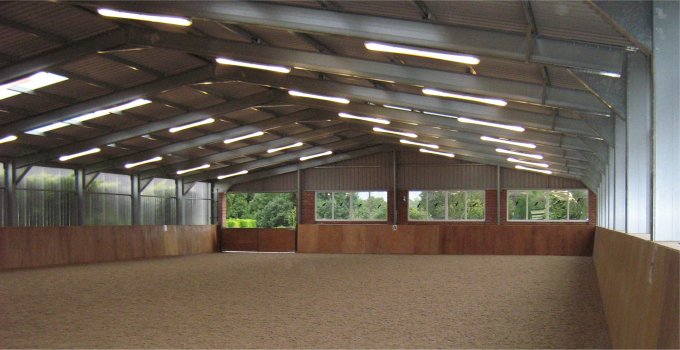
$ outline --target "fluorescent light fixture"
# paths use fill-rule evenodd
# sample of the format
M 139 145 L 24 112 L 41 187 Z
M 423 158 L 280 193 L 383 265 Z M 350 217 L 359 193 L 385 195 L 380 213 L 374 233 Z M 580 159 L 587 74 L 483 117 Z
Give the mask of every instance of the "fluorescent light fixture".
M 345 98 L 328 96 L 308 93 L 302 92 L 295 90 L 289 90 L 289 93 L 291 96 L 304 97 L 308 98 L 324 100 L 342 104 L 349 104 L 350 102 L 351 101 Z
M 14 96 L 26 91 L 31 91 L 67 80 L 69 79 L 63 76 L 47 72 L 39 72 L 32 75 L 6 84 L 0 85 L 0 100 Z
M 423 147 L 437 149 L 439 148 L 439 146 L 434 144 L 429 144 L 411 141 L 410 140 L 400 139 L 400 143 L 411 145 L 413 145 Z
M 11 142 L 17 140 L 18 137 L 14 135 L 10 135 L 3 138 L 0 138 L 0 144 L 2 143 Z
M 522 147 L 534 149 L 537 148 L 535 144 L 510 140 L 501 138 L 497 138 L 486 136 L 481 136 L 480 139 L 484 141 L 485 141 L 508 144 L 517 146 Z
M 291 148 L 299 147 L 303 145 L 303 142 L 298 142 L 293 144 L 277 148 L 275 148 L 267 150 L 267 153 L 274 153 L 283 150 Z
M 236 176 L 243 175 L 248 173 L 248 170 L 244 170 L 233 173 L 224 175 L 217 176 L 219 177 L 216 178 L 220 180 L 222 179 Z
M 424 114 L 432 115 L 437 116 L 449 118 L 457 119 L 460 117 L 447 114 L 437 113 L 435 112 L 423 111 Z
M 511 157 L 507 158 L 507 159 L 509 162 L 525 164 L 526 165 L 535 166 L 544 168 L 548 168 L 550 166 L 546 163 L 542 163 L 527 161 L 522 160 Z
M 393 105 L 383 104 L 383 107 L 398 110 L 407 111 L 412 112 L 412 109 L 410 108 L 397 106 Z
M 57 122 L 52 124 L 51 124 L 38 128 L 30 130 L 25 132 L 27 134 L 40 135 L 46 132 L 60 128 L 65 127 L 71 125 L 63 122 Z
M 264 135 L 264 132 L 260 131 L 259 131 L 257 132 L 256 132 L 233 138 L 224 140 L 224 143 L 227 144 L 231 143 L 250 138 Z
M 315 158 L 320 157 L 327 156 L 333 154 L 333 152 L 331 151 L 326 151 L 324 152 L 323 152 L 307 156 L 300 157 L 299 159 L 300 161 L 304 161 Z
M 240 61 L 227 58 L 220 58 L 215 59 L 217 63 L 225 65 L 231 65 L 249 68 L 258 69 L 276 72 L 281 73 L 288 73 L 292 70 L 290 68 L 283 66 L 270 65 Z
M 176 171 L 176 174 L 179 175 L 186 173 L 203 169 L 206 169 L 210 167 L 210 164 L 203 164 L 203 165 L 196 167 L 188 169 L 180 170 Z
M 472 65 L 477 65 L 480 61 L 476 56 L 432 50 L 426 50 L 413 47 L 376 42 L 365 42 L 365 47 L 370 50 L 375 51 L 392 53 L 408 55 L 429 58 L 442 60 Z
M 516 165 L 515 168 L 517 169 L 530 171 L 542 173 L 547 174 L 552 174 L 552 171 L 548 170 L 531 168 L 520 165 Z
M 422 89 L 423 94 L 433 96 L 444 97 L 464 100 L 482 103 L 499 106 L 506 106 L 507 102 L 501 99 L 489 98 L 468 95 L 456 93 L 448 92 L 434 89 L 426 88 Z
M 524 132 L 525 130 L 523 127 L 497 123 L 467 118 L 465 117 L 459 117 L 458 120 L 459 122 L 464 123 L 474 124 L 492 127 L 499 128 L 520 132 Z
M 59 157 L 59 160 L 63 162 L 75 158 L 83 156 L 100 152 L 102 150 L 99 148 L 94 148 L 81 152 L 69 155 L 66 155 Z
M 442 152 L 434 151 L 422 148 L 421 147 L 420 152 L 425 153 L 443 156 L 451 158 L 455 157 L 456 156 L 452 153 Z
M 370 122 L 388 125 L 390 124 L 390 121 L 383 119 L 365 116 L 360 116 L 354 115 L 347 113 L 342 112 L 338 114 L 341 118 L 352 119 L 360 120 Z
M 393 134 L 401 136 L 413 138 L 418 138 L 417 134 L 408 132 L 402 132 L 391 130 L 386 129 L 378 127 L 373 127 L 373 131 L 382 133 L 386 133 Z
M 145 160 L 135 163 L 126 163 L 124 167 L 128 169 L 131 168 L 141 165 L 154 162 L 161 161 L 163 158 L 159 156 L 153 158 Z
M 609 72 L 603 71 L 605 72 L 599 72 L 600 75 L 610 77 L 617 78 L 621 78 L 621 75 L 619 73 Z
M 496 152 L 507 154 L 515 155 L 517 156 L 526 157 L 539 160 L 543 159 L 543 156 L 539 154 L 535 154 L 520 152 L 505 149 L 501 148 L 496 148 Z
M 193 23 L 190 19 L 181 17 L 149 14 L 115 10 L 103 8 L 96 11 L 101 15 L 107 17 L 119 18 L 137 20 L 168 24 L 182 26 L 189 26 Z
M 215 122 L 215 119 L 211 118 L 208 118 L 203 120 L 188 124 L 177 127 L 170 128 L 168 131 L 171 133 L 173 133 L 187 129 L 202 125 L 209 124 Z

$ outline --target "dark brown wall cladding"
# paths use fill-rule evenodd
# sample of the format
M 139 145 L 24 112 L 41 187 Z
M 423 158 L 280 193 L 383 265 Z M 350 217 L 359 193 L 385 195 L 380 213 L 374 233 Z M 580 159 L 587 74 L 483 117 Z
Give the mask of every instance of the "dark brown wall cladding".
M 272 252 L 286 252 L 295 251 L 295 243 L 296 237 L 295 230 L 291 229 L 267 228 L 223 228 L 221 232 L 221 249 L 225 251 L 249 251 Z

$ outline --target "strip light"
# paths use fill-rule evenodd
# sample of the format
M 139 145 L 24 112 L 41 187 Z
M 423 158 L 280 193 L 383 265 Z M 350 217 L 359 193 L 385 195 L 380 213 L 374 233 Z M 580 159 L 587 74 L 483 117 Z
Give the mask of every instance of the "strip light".
M 39 135 L 45 132 L 76 124 L 112 113 L 114 113 L 144 105 L 152 102 L 145 99 L 137 99 L 130 102 L 117 106 L 89 113 L 60 122 L 58 122 L 24 132 L 28 134 Z
M 270 65 L 241 61 L 221 57 L 216 59 L 217 63 L 225 65 L 231 65 L 249 68 L 258 69 L 276 72 L 281 73 L 288 73 L 292 70 L 290 68 L 283 66 Z
M 507 158 L 508 162 L 519 163 L 534 166 L 545 168 L 547 168 L 550 166 L 546 163 L 542 163 L 527 161 L 522 160 L 511 157 Z
M 383 104 L 383 107 L 391 109 L 406 111 L 412 112 L 413 110 L 410 108 L 397 106 L 393 105 Z
M 378 127 L 373 127 L 373 131 L 382 133 L 386 133 L 393 134 L 401 136 L 413 138 L 417 138 L 418 136 L 417 134 L 408 132 L 402 132 L 391 130 L 386 129 Z
M 234 173 L 218 176 L 217 179 L 219 179 L 219 180 L 231 177 L 247 174 L 248 172 L 248 170 L 243 170 Z
M 451 158 L 455 157 L 456 156 L 452 153 L 442 152 L 434 151 L 426 149 L 421 148 L 420 151 L 420 152 L 425 153 L 443 156 Z
M 333 154 L 333 152 L 331 151 L 326 151 L 324 152 L 323 152 L 307 156 L 300 157 L 299 159 L 300 161 L 304 161 L 315 158 L 320 157 L 327 156 Z
M 193 23 L 189 18 L 170 16 L 148 14 L 115 10 L 103 8 L 96 11 L 101 15 L 107 17 L 120 18 L 153 22 L 160 23 L 182 26 L 189 26 Z
M 328 96 L 308 93 L 302 92 L 295 90 L 289 90 L 289 93 L 291 96 L 304 97 L 308 98 L 324 100 L 342 104 L 349 104 L 350 102 L 351 101 L 345 98 Z
M 69 155 L 66 155 L 59 157 L 59 160 L 63 162 L 75 158 L 83 156 L 100 152 L 102 150 L 99 148 L 92 148 L 92 149 L 85 151 Z
M 203 165 L 196 167 L 188 169 L 180 170 L 176 171 L 176 174 L 179 175 L 186 173 L 195 171 L 203 169 L 206 169 L 210 167 L 210 164 L 203 164 Z
M 0 100 L 18 95 L 24 91 L 31 91 L 67 80 L 69 79 L 63 76 L 47 72 L 39 72 L 32 75 L 6 84 L 0 85 Z
M 422 89 L 423 94 L 433 96 L 444 97 L 464 100 L 482 103 L 499 106 L 503 107 L 507 105 L 507 101 L 501 99 L 489 98 L 468 95 L 449 92 L 434 89 L 426 88 Z
M 423 111 L 424 114 L 437 116 L 449 118 L 458 119 L 459 117 L 451 115 L 439 113 L 426 111 Z
M 480 139 L 484 141 L 485 141 L 508 144 L 517 146 L 522 147 L 534 149 L 537 148 L 535 144 L 516 141 L 509 140 L 507 139 L 496 138 L 487 136 L 481 136 Z
M 358 116 L 342 112 L 338 114 L 341 118 L 352 119 L 360 120 L 365 121 L 381 124 L 388 125 L 390 124 L 390 121 L 384 119 L 371 117 L 363 116 Z
M 18 137 L 14 135 L 10 135 L 3 138 L 0 138 L 0 144 L 8 142 L 10 142 L 14 141 L 18 139 Z
M 267 153 L 274 153 L 283 150 L 291 148 L 299 147 L 305 144 L 302 142 L 298 142 L 293 144 L 277 148 L 275 148 L 267 150 Z
M 550 175 L 551 173 L 552 175 L 552 171 L 548 170 L 539 169 L 531 168 L 520 165 L 516 165 L 515 168 L 517 169 L 530 171 L 542 173 Z
M 159 156 L 156 157 L 142 161 L 135 163 L 128 163 L 123 166 L 127 169 L 135 167 L 141 165 L 154 162 L 161 161 L 163 158 Z
M 476 56 L 432 50 L 425 50 L 412 47 L 376 42 L 365 42 L 365 47 L 370 50 L 375 51 L 409 55 L 442 60 L 473 65 L 479 64 L 480 60 Z
M 227 144 L 231 143 L 250 138 L 264 135 L 264 132 L 260 131 L 259 131 L 257 132 L 256 132 L 237 137 L 229 139 L 225 139 L 223 143 Z
M 540 160 L 543 159 L 543 156 L 539 154 L 535 154 L 520 152 L 505 149 L 501 148 L 497 148 L 496 151 L 497 152 L 506 154 L 510 154 L 518 156 L 531 158 Z
M 464 123 L 474 124 L 492 127 L 499 128 L 520 132 L 524 132 L 526 130 L 523 127 L 497 123 L 490 122 L 463 117 L 459 117 L 458 120 L 459 122 Z
M 187 129 L 202 125 L 209 124 L 215 122 L 215 118 L 208 118 L 203 120 L 188 124 L 177 127 L 170 128 L 168 131 L 171 133 L 173 133 Z
M 433 144 L 429 144 L 411 141 L 410 140 L 400 139 L 400 143 L 412 145 L 429 148 L 437 149 L 440 147 L 437 145 Z

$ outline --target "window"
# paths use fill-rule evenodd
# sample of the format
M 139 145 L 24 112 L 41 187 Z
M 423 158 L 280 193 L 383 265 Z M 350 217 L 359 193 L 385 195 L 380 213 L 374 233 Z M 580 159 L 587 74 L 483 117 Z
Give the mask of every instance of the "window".
M 588 221 L 588 190 L 522 190 L 520 191 L 508 191 L 507 198 L 507 219 L 510 221 Z
M 196 182 L 184 196 L 185 223 L 188 225 L 205 225 L 210 224 L 210 211 L 211 207 L 210 184 L 205 182 Z
M 408 217 L 410 221 L 483 221 L 485 218 L 485 191 L 410 191 L 409 194 Z
M 76 219 L 75 171 L 67 169 L 33 166 L 19 181 L 16 188 L 16 216 L 18 226 L 68 226 L 74 224 Z
M 227 193 L 227 227 L 256 228 L 291 228 L 296 226 L 297 222 L 296 197 L 295 193 Z
M 387 221 L 387 192 L 383 191 L 377 192 L 316 192 L 316 220 L 321 221 L 325 220 L 338 221 Z
M 131 189 L 131 180 L 130 176 L 117 174 L 105 173 L 100 173 L 91 183 L 88 187 L 85 193 L 85 221 L 87 225 L 131 225 L 131 206 L 132 202 Z
M 154 178 L 143 190 L 140 197 L 141 203 L 141 221 L 143 225 L 171 225 L 176 223 L 176 204 L 175 181 L 170 179 Z

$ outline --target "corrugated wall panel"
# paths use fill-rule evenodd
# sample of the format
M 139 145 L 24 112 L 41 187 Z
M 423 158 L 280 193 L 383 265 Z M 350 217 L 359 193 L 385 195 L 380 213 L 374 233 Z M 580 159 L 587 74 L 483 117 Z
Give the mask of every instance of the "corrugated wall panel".
M 587 188 L 581 181 L 573 179 L 545 175 L 511 169 L 501 169 L 501 184 L 502 188 L 511 189 L 538 189 L 542 188 L 549 189 L 564 189 Z
M 429 165 L 422 165 L 407 165 L 398 167 L 398 188 L 412 190 L 443 190 L 466 189 L 491 189 L 496 187 L 496 166 L 472 164 L 440 165 L 433 164 Z
M 303 188 L 306 190 L 341 190 L 345 191 L 366 190 L 388 190 L 392 188 L 392 166 L 334 166 L 332 167 L 315 168 L 306 170 L 303 175 Z
M 229 189 L 229 192 L 292 192 L 297 191 L 297 172 L 291 172 L 293 173 L 284 174 L 260 180 L 236 185 Z

